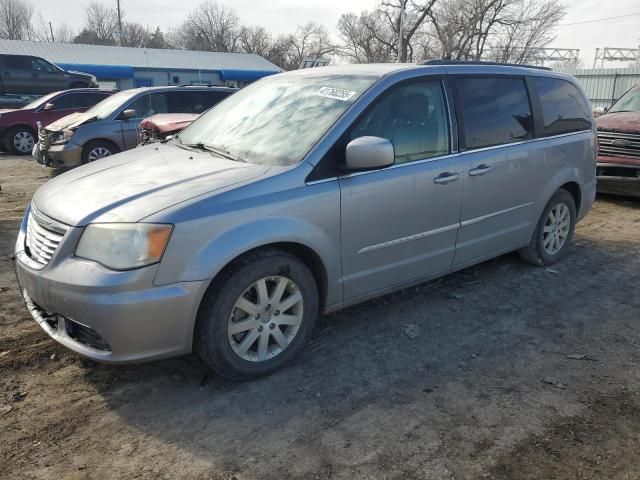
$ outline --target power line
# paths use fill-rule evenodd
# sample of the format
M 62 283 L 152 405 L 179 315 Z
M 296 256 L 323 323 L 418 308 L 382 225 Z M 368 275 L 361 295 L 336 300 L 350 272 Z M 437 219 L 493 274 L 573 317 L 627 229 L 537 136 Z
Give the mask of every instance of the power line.
M 640 15 L 640 12 L 637 12 L 633 13 L 629 13 L 629 14 L 612 17 L 596 19 L 569 23 L 561 24 L 558 26 L 569 26 L 573 25 L 593 23 L 612 20 Z

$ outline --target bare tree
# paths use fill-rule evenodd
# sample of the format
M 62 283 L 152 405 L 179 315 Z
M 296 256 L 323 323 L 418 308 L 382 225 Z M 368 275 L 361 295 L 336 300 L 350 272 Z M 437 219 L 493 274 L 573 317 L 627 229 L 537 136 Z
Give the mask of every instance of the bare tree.
M 0 0 L 0 38 L 15 40 L 21 40 L 29 38 L 32 32 L 31 25 L 31 18 L 33 14 L 33 6 L 26 0 Z
M 150 42 L 151 33 L 149 32 L 148 28 L 137 22 L 126 22 L 123 26 L 123 33 L 122 46 L 131 47 L 147 47 Z
M 338 30 L 341 42 L 339 48 L 340 54 L 356 63 L 363 63 L 390 62 L 397 53 L 397 36 L 378 12 L 363 11 L 358 16 L 354 13 L 343 14 L 338 23 Z
M 71 43 L 76 35 L 72 28 L 65 22 L 59 24 L 52 28 L 49 21 L 40 13 L 37 18 L 33 23 L 31 37 L 37 41 L 41 41 L 65 43 Z
M 309 22 L 300 26 L 299 25 L 294 34 L 289 35 L 288 40 L 289 47 L 287 55 L 286 64 L 281 66 L 287 70 L 299 68 L 303 61 L 308 58 L 319 59 L 338 50 L 332 41 L 325 27 L 314 22 Z
M 81 31 L 74 39 L 74 43 L 84 43 L 104 45 L 115 45 L 116 41 L 115 36 L 118 31 L 118 17 L 116 9 L 111 7 L 106 6 L 98 0 L 91 0 L 85 9 L 85 22 Z
M 214 0 L 207 0 L 189 14 L 181 27 L 172 33 L 173 43 L 183 49 L 229 52 L 237 51 L 240 34 L 240 24 L 239 19 L 234 10 L 219 4 Z
M 413 61 L 413 46 L 412 42 L 423 26 L 425 21 L 431 12 L 437 0 L 424 0 L 420 1 L 414 0 L 389 0 L 382 2 L 379 12 L 386 20 L 392 31 L 395 32 L 396 39 L 401 36 L 401 42 L 396 42 L 396 45 L 390 45 L 390 48 L 394 49 L 398 58 L 402 62 Z M 398 53 L 398 43 L 401 43 L 401 49 Z
M 496 34 L 493 40 L 494 59 L 504 62 L 521 63 L 535 62 L 539 53 L 539 49 L 546 47 L 555 39 L 554 30 L 565 15 L 565 6 L 558 0 L 547 0 L 542 2 L 535 0 L 519 0 L 512 9 L 509 21 L 504 23 Z

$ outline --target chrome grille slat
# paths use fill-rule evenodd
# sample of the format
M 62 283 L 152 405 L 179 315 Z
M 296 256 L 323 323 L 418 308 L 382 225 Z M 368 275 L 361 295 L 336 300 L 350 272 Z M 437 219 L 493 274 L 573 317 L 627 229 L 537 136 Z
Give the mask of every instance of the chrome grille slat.
M 47 265 L 55 253 L 65 234 L 59 231 L 55 231 L 43 225 L 38 222 L 38 218 L 41 214 L 34 215 L 33 210 L 29 214 L 27 221 L 27 225 L 25 243 L 27 254 L 36 262 L 44 266 Z M 61 225 L 56 223 L 55 229 L 62 230 Z
M 602 155 L 616 157 L 640 158 L 640 135 L 638 134 L 622 132 L 613 132 L 598 130 L 599 154 Z

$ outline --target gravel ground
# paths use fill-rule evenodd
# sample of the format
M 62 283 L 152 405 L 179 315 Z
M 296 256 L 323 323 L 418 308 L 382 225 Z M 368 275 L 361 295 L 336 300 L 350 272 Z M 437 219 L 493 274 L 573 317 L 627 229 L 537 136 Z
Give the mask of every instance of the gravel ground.
M 552 268 L 537 268 L 523 263 L 512 254 L 429 283 L 377 299 L 322 318 L 312 343 L 291 367 L 263 380 L 237 384 L 214 377 L 194 355 L 138 366 L 106 366 L 87 361 L 55 344 L 30 318 L 22 305 L 10 261 L 19 221 L 34 190 L 54 173 L 26 159 L 0 156 L 0 478 L 78 479 L 93 478 L 299 479 L 640 479 L 640 324 L 640 201 L 601 197 L 590 214 L 578 227 L 573 245 L 564 260 Z

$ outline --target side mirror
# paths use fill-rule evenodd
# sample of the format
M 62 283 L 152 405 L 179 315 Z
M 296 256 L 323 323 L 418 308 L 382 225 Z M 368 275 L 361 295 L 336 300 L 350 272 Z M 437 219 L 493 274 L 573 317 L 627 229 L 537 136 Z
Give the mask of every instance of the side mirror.
M 127 109 L 122 112 L 122 115 L 124 119 L 129 119 L 134 118 L 138 115 L 137 114 L 136 110 L 132 109 Z
M 346 146 L 346 168 L 349 170 L 362 170 L 380 168 L 386 167 L 392 165 L 395 157 L 393 144 L 387 139 L 379 137 L 369 136 L 363 136 L 353 140 Z
M 55 105 L 52 103 L 46 103 L 42 109 L 46 111 L 55 110 Z

